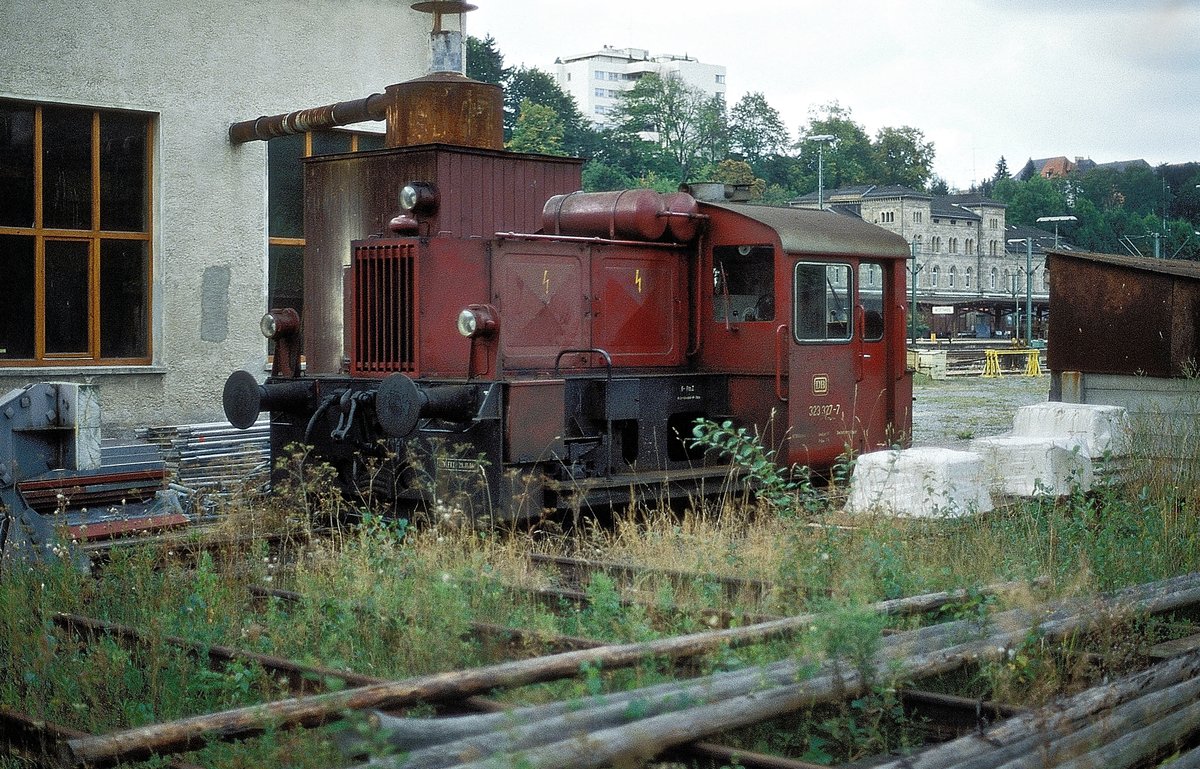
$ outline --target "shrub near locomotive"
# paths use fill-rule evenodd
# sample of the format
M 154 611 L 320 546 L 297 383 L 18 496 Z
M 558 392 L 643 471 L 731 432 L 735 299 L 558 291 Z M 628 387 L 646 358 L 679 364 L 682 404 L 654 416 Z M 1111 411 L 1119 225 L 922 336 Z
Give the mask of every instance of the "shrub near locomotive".
M 390 501 L 438 504 L 476 517 L 515 518 L 586 504 L 627 501 L 631 494 L 677 495 L 721 488 L 731 470 L 725 458 L 691 447 L 692 426 L 701 417 L 751 427 L 788 462 L 826 469 L 843 453 L 905 442 L 910 429 L 911 382 L 905 359 L 905 243 L 901 238 L 857 219 L 833 213 L 704 201 L 684 192 L 665 196 L 648 190 L 554 195 L 544 203 L 540 232 L 455 233 L 453 220 L 481 200 L 477 189 L 458 190 L 417 178 L 399 191 L 403 212 L 392 221 L 389 235 L 352 242 L 345 297 L 347 337 L 344 372 L 314 376 L 299 372 L 298 317 L 293 310 L 271 311 L 262 330 L 277 342 L 273 373 L 263 385 L 244 370 L 229 377 L 223 397 L 226 414 L 234 425 L 247 428 L 263 410 L 270 411 L 273 455 L 280 456 L 292 442 L 306 444 L 337 469 L 346 489 Z M 432 147 L 429 153 L 503 156 L 512 153 Z

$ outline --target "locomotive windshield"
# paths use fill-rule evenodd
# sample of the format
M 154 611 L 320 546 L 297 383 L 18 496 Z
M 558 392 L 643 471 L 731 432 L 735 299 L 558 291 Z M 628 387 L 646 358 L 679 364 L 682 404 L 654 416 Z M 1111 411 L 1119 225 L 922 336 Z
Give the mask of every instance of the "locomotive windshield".
M 794 334 L 797 342 L 829 342 L 848 341 L 851 337 L 852 329 L 851 325 L 852 291 L 850 266 L 845 264 L 811 263 L 796 263 L 794 275 Z
M 774 262 L 774 248 L 769 245 L 714 246 L 714 321 L 769 321 L 775 319 Z

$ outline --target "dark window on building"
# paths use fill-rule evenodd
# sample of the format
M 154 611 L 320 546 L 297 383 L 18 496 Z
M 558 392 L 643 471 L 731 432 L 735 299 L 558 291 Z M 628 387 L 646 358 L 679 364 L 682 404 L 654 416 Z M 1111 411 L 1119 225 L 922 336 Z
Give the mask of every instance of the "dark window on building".
M 150 203 L 151 142 L 154 120 L 149 114 L 0 100 L 0 266 L 9 289 L 0 318 L 0 365 L 52 365 L 65 363 L 145 364 L 150 361 L 150 286 L 152 271 Z

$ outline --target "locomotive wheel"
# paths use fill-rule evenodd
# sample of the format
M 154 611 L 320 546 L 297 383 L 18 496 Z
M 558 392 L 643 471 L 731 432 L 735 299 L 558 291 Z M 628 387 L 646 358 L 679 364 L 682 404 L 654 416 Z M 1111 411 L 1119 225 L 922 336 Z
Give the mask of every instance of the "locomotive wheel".
M 394 373 L 383 380 L 376 394 L 375 407 L 378 422 L 388 436 L 395 438 L 405 437 L 414 430 L 420 417 L 421 401 L 420 393 L 414 382 L 403 373 Z

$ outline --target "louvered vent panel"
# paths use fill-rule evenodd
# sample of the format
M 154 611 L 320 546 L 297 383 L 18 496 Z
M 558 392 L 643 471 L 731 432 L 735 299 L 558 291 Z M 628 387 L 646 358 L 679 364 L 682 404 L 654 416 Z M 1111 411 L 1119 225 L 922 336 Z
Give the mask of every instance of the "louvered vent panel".
M 353 350 L 350 369 L 353 375 L 377 376 L 398 372 L 417 375 L 417 329 L 417 286 L 418 274 L 415 244 L 409 243 L 358 244 L 354 252 L 353 321 Z

